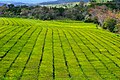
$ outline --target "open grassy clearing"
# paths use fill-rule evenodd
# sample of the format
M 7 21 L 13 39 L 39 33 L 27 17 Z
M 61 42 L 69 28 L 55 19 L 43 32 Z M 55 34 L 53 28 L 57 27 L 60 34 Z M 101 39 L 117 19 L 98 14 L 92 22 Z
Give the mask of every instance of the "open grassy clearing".
M 0 80 L 15 80 L 19 79 L 24 80 L 54 80 L 52 79 L 59 80 L 112 80 L 120 80 L 120 37 L 115 34 L 105 31 L 101 29 L 96 29 L 95 25 L 90 23 L 85 23 L 77 21 L 43 21 L 27 19 L 9 18 L 0 18 Z

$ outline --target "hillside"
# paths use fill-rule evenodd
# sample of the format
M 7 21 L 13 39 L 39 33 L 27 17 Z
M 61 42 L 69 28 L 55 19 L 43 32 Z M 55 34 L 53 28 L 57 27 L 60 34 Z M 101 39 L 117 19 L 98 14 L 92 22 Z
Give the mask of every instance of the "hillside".
M 16 6 L 23 5 L 27 5 L 27 3 L 18 2 L 10 1 L 1 1 L 0 3 L 0 7 L 1 6 L 5 4 L 9 5 L 10 4 L 14 4 Z
M 66 8 L 72 8 L 76 6 L 77 5 L 79 5 L 79 2 L 73 2 L 71 3 L 58 4 L 53 4 L 45 5 L 43 6 L 49 7 L 53 7 L 60 8 L 60 7 L 64 8 L 68 7 Z
M 54 80 L 107 80 L 119 80 L 120 78 L 120 35 L 117 35 L 101 29 L 97 29 L 95 24 L 69 20 L 47 21 L 29 19 L 9 18 L 0 18 L 0 80 Z
M 40 5 L 45 5 L 56 4 L 60 4 L 67 3 L 76 2 L 80 2 L 80 0 L 56 0 L 58 1 L 53 1 L 40 3 Z M 84 2 L 88 2 L 90 0 L 84 0 Z

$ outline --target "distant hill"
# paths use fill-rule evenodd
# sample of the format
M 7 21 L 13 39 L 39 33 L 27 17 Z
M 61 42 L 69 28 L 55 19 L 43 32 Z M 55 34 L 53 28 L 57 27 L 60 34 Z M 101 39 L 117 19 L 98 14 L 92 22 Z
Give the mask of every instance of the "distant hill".
M 80 2 L 80 0 L 59 0 L 55 1 L 52 1 L 40 3 L 40 5 L 45 5 L 56 4 L 60 4 L 73 2 Z M 84 2 L 88 2 L 90 0 L 83 0 Z
M 22 5 L 26 5 L 26 3 L 19 2 L 9 1 L 2 1 L 0 2 L 0 6 L 1 6 L 5 4 L 8 4 L 6 5 L 10 4 L 14 4 L 15 6 Z
M 0 2 L 0 6 L 4 5 L 5 4 Z

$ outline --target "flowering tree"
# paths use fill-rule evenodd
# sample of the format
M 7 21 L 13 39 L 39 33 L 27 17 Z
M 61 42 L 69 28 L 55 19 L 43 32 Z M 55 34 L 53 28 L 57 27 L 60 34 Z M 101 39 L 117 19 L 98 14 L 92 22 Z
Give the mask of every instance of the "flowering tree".
M 90 8 L 89 11 L 90 15 L 91 13 L 91 18 L 96 17 L 101 21 L 103 21 L 107 18 L 112 18 L 118 20 L 116 21 L 120 21 L 120 12 L 118 11 L 112 10 L 114 11 L 109 10 L 106 6 L 102 5 L 104 6 L 97 6 L 94 8 Z
M 89 13 L 91 15 L 90 17 L 91 17 L 91 19 L 94 19 L 96 17 L 100 25 L 100 26 L 104 26 L 105 22 L 110 22 L 110 20 L 115 20 L 116 21 L 116 24 L 120 24 L 120 12 L 119 11 L 115 11 L 115 10 L 109 10 L 106 6 L 103 5 L 103 6 L 95 6 L 95 8 L 91 8 L 88 10 L 89 11 Z M 115 24 L 114 24 L 115 25 Z M 110 28 L 109 29 L 110 29 Z M 111 31 L 111 30 L 110 31 Z

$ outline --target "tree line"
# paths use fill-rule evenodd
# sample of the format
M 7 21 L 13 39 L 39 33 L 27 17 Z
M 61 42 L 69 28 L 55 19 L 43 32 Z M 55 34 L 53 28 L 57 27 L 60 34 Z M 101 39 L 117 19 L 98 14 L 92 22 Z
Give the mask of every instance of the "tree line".
M 1 7 L 0 8 L 0 16 L 13 17 L 19 17 L 30 18 L 39 19 L 46 20 L 61 19 L 69 19 L 80 20 L 84 19 L 85 14 L 86 16 L 87 11 L 84 5 L 81 4 L 81 7 L 80 5 L 76 5 L 72 8 L 69 8 L 65 7 L 67 8 L 59 7 L 60 8 L 55 7 L 39 6 L 25 6 L 27 5 L 19 6 L 15 6 L 12 4 L 8 5 L 4 5 Z

